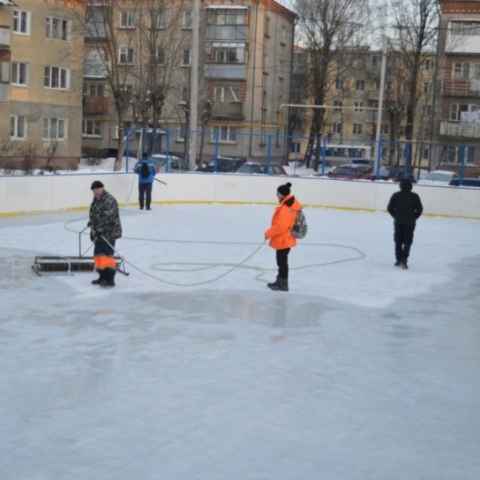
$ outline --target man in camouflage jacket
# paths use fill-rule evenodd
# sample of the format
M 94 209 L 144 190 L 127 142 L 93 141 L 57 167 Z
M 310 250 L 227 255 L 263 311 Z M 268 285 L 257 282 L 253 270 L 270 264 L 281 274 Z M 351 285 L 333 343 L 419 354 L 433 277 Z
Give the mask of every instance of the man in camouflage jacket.
M 89 225 L 91 229 L 91 239 L 95 242 L 94 255 L 94 261 L 95 267 L 99 274 L 99 278 L 92 281 L 92 284 L 99 285 L 106 288 L 115 286 L 114 279 L 116 271 L 117 265 L 114 259 L 114 251 L 115 241 L 122 236 L 122 229 L 120 220 L 118 204 L 115 198 L 105 190 L 102 182 L 98 181 L 94 181 L 91 187 L 94 197 L 89 214 Z

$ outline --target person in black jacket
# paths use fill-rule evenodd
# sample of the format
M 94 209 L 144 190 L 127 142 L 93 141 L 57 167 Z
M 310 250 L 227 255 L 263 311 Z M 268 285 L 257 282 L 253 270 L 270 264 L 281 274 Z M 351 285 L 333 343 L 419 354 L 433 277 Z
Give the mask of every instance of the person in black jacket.
M 387 209 L 389 213 L 394 219 L 394 231 L 395 253 L 396 261 L 395 265 L 407 269 L 408 267 L 407 263 L 413 239 L 416 221 L 421 215 L 423 211 L 423 207 L 419 195 L 412 191 L 412 182 L 408 179 L 402 179 L 400 183 L 400 191 L 393 194 L 390 199 Z

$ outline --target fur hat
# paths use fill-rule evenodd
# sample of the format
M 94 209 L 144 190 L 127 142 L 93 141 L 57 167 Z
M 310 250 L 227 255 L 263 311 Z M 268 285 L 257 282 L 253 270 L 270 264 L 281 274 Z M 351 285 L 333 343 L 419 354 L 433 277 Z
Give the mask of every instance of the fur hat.
M 103 188 L 104 186 L 105 185 L 101 182 L 97 180 L 93 182 L 91 186 L 91 190 L 98 188 Z
M 284 185 L 281 185 L 278 187 L 277 192 L 281 194 L 284 197 L 290 195 L 290 187 L 293 185 L 290 183 L 288 183 Z

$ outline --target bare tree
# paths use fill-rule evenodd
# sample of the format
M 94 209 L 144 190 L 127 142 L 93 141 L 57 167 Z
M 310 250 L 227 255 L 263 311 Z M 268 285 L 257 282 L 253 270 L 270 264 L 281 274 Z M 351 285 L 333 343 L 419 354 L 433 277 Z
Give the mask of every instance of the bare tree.
M 347 47 L 362 43 L 359 39 L 369 14 L 369 0 L 296 0 L 296 10 L 299 16 L 299 26 L 310 54 L 309 68 L 310 78 L 308 85 L 309 97 L 314 105 L 325 105 L 334 91 L 343 89 L 334 88 L 336 82 L 343 82 L 346 69 L 338 65 L 335 59 L 342 57 L 342 53 Z M 312 120 L 307 155 L 310 155 L 315 142 L 319 147 L 321 137 L 324 131 L 326 120 L 326 113 L 324 109 L 314 109 L 312 113 Z M 314 169 L 318 172 L 320 148 L 316 148 Z

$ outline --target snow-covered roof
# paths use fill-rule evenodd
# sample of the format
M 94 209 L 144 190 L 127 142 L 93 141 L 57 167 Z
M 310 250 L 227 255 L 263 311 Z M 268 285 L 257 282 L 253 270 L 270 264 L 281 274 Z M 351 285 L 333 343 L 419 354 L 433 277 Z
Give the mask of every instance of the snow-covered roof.
M 16 6 L 14 5 L 17 5 L 10 0 L 0 0 L 0 5 Z

